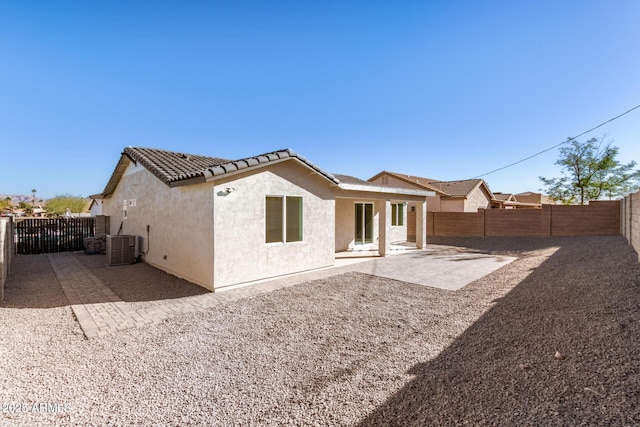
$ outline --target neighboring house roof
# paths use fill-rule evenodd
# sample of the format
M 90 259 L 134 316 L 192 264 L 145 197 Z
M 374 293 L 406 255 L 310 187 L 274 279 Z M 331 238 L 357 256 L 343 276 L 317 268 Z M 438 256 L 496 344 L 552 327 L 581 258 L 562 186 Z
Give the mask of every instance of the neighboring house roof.
M 429 184 L 432 181 L 436 181 L 429 178 L 420 177 L 409 175 L 386 171 L 382 171 L 369 179 L 369 181 L 373 181 L 379 177 L 386 174 L 394 177 L 406 182 L 425 189 L 430 191 L 434 191 L 440 194 L 445 194 L 439 189 Z
M 343 190 L 354 191 L 363 191 L 379 193 L 384 193 L 408 195 L 435 196 L 435 192 L 429 190 L 413 189 L 393 187 L 380 185 L 348 175 L 334 174 L 334 175 L 340 182 L 338 186 Z
M 229 160 L 213 157 L 202 156 L 149 148 L 126 147 L 110 179 L 102 193 L 90 197 L 97 198 L 106 197 L 112 194 L 131 160 L 142 165 L 167 185 L 171 187 L 196 183 L 237 171 L 247 170 L 284 160 L 295 159 L 335 184 L 340 184 L 339 180 L 329 173 L 324 171 L 302 156 L 290 149 L 284 149 L 237 160 Z
M 359 178 L 348 175 L 340 174 L 332 174 L 341 182 L 339 183 L 350 184 L 359 185 L 376 186 L 376 184 L 374 184 L 368 181 L 363 180 Z
M 541 193 L 533 192 L 523 192 L 515 195 L 518 199 L 527 202 L 535 202 L 543 204 L 555 204 L 554 200 L 547 196 Z
M 466 197 L 477 187 L 484 185 L 490 199 L 494 197 L 485 181 L 481 179 L 474 179 L 454 181 L 440 181 L 429 178 L 415 176 L 386 171 L 383 171 L 368 180 L 372 181 L 383 175 L 388 175 L 420 187 L 433 191 L 441 195 L 441 197 L 449 197 L 453 198 L 460 197 Z
M 495 192 L 494 195 L 494 199 L 500 201 L 517 201 L 516 196 L 515 198 L 514 194 L 509 193 L 505 193 Z
M 452 181 L 431 181 L 429 184 L 439 189 L 450 197 L 466 197 L 475 189 L 483 184 L 487 187 L 487 191 L 492 199 L 492 194 L 482 179 L 468 179 L 470 180 Z

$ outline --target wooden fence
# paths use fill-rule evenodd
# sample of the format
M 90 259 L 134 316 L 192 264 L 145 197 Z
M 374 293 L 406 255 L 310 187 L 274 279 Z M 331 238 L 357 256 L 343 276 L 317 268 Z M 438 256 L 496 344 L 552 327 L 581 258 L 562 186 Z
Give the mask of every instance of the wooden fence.
M 621 201 L 597 201 L 583 206 L 543 205 L 541 209 L 489 209 L 471 213 L 453 212 L 429 212 L 427 219 L 427 236 L 466 237 L 528 237 L 595 235 L 616 235 L 621 233 Z M 640 200 L 637 207 L 640 209 Z
M 91 237 L 95 235 L 95 217 L 85 217 L 83 218 L 34 218 L 16 219 L 15 226 L 15 230 L 16 254 L 34 254 L 71 251 L 79 251 L 84 249 L 83 240 L 87 237 Z

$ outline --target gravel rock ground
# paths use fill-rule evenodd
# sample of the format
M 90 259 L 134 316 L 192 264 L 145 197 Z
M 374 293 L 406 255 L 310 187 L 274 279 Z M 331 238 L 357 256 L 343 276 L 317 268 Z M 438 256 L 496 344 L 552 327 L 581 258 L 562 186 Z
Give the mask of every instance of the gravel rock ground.
M 177 317 L 160 324 L 85 341 L 45 256 L 16 256 L 0 316 L 4 330 L 0 337 L 2 425 L 364 425 L 640 425 L 640 269 L 637 256 L 620 236 L 529 239 L 442 239 L 431 242 L 468 247 L 475 251 L 515 256 L 519 259 L 456 292 L 430 288 L 357 273 L 341 275 L 226 304 L 217 309 Z M 129 281 L 137 286 L 132 298 L 142 304 L 165 292 L 158 290 L 158 281 L 176 279 L 143 269 L 111 269 L 99 272 L 110 282 Z M 187 287 L 176 290 L 176 295 L 193 292 Z

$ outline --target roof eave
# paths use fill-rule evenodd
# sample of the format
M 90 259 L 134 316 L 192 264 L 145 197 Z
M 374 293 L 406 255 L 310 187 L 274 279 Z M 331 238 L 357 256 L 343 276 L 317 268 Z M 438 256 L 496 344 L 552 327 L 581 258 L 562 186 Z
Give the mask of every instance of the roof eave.
M 426 190 L 408 189 L 403 188 L 368 185 L 341 183 L 337 186 L 346 191 L 372 192 L 373 193 L 387 193 L 391 194 L 415 196 L 426 197 L 431 197 L 435 196 L 435 192 Z
M 433 198 L 437 194 L 443 195 L 447 195 L 447 193 L 427 183 L 417 182 L 407 178 L 401 174 L 393 172 L 387 171 L 383 171 L 379 173 L 368 179 L 368 181 L 372 181 L 384 175 L 388 175 L 408 183 L 409 184 L 427 189 L 427 191 L 433 192 Z
M 329 173 L 321 169 L 317 166 L 291 150 L 283 150 L 278 152 L 269 153 L 251 158 L 243 159 L 226 164 L 207 169 L 203 178 L 205 182 L 209 182 L 243 173 L 250 172 L 268 166 L 292 160 L 302 165 L 335 185 L 339 185 L 339 180 Z M 268 156 L 272 154 L 284 155 L 284 157 L 273 159 Z M 243 162 L 246 165 L 238 167 L 238 164 L 242 165 Z M 231 167 L 234 167 L 234 170 L 227 170 Z
M 136 164 L 136 161 L 130 156 L 127 153 L 123 152 L 106 186 L 102 193 L 94 195 L 96 199 L 97 198 L 105 198 L 110 196 L 115 190 L 128 166 L 132 163 Z

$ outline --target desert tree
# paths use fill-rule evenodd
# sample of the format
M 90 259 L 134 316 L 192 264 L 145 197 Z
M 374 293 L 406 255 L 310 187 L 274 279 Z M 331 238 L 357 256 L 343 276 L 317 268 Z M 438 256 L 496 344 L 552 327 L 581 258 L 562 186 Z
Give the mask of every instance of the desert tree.
M 539 177 L 546 188 L 545 193 L 554 200 L 560 201 L 564 204 L 584 204 L 591 200 L 595 200 L 618 197 L 637 189 L 640 181 L 640 171 L 636 167 L 635 161 L 624 164 L 617 160 L 619 151 L 618 147 L 613 146 L 603 138 L 593 138 L 583 142 L 570 138 L 565 145 L 559 149 L 559 156 L 555 164 L 561 166 L 561 177 L 551 178 Z

